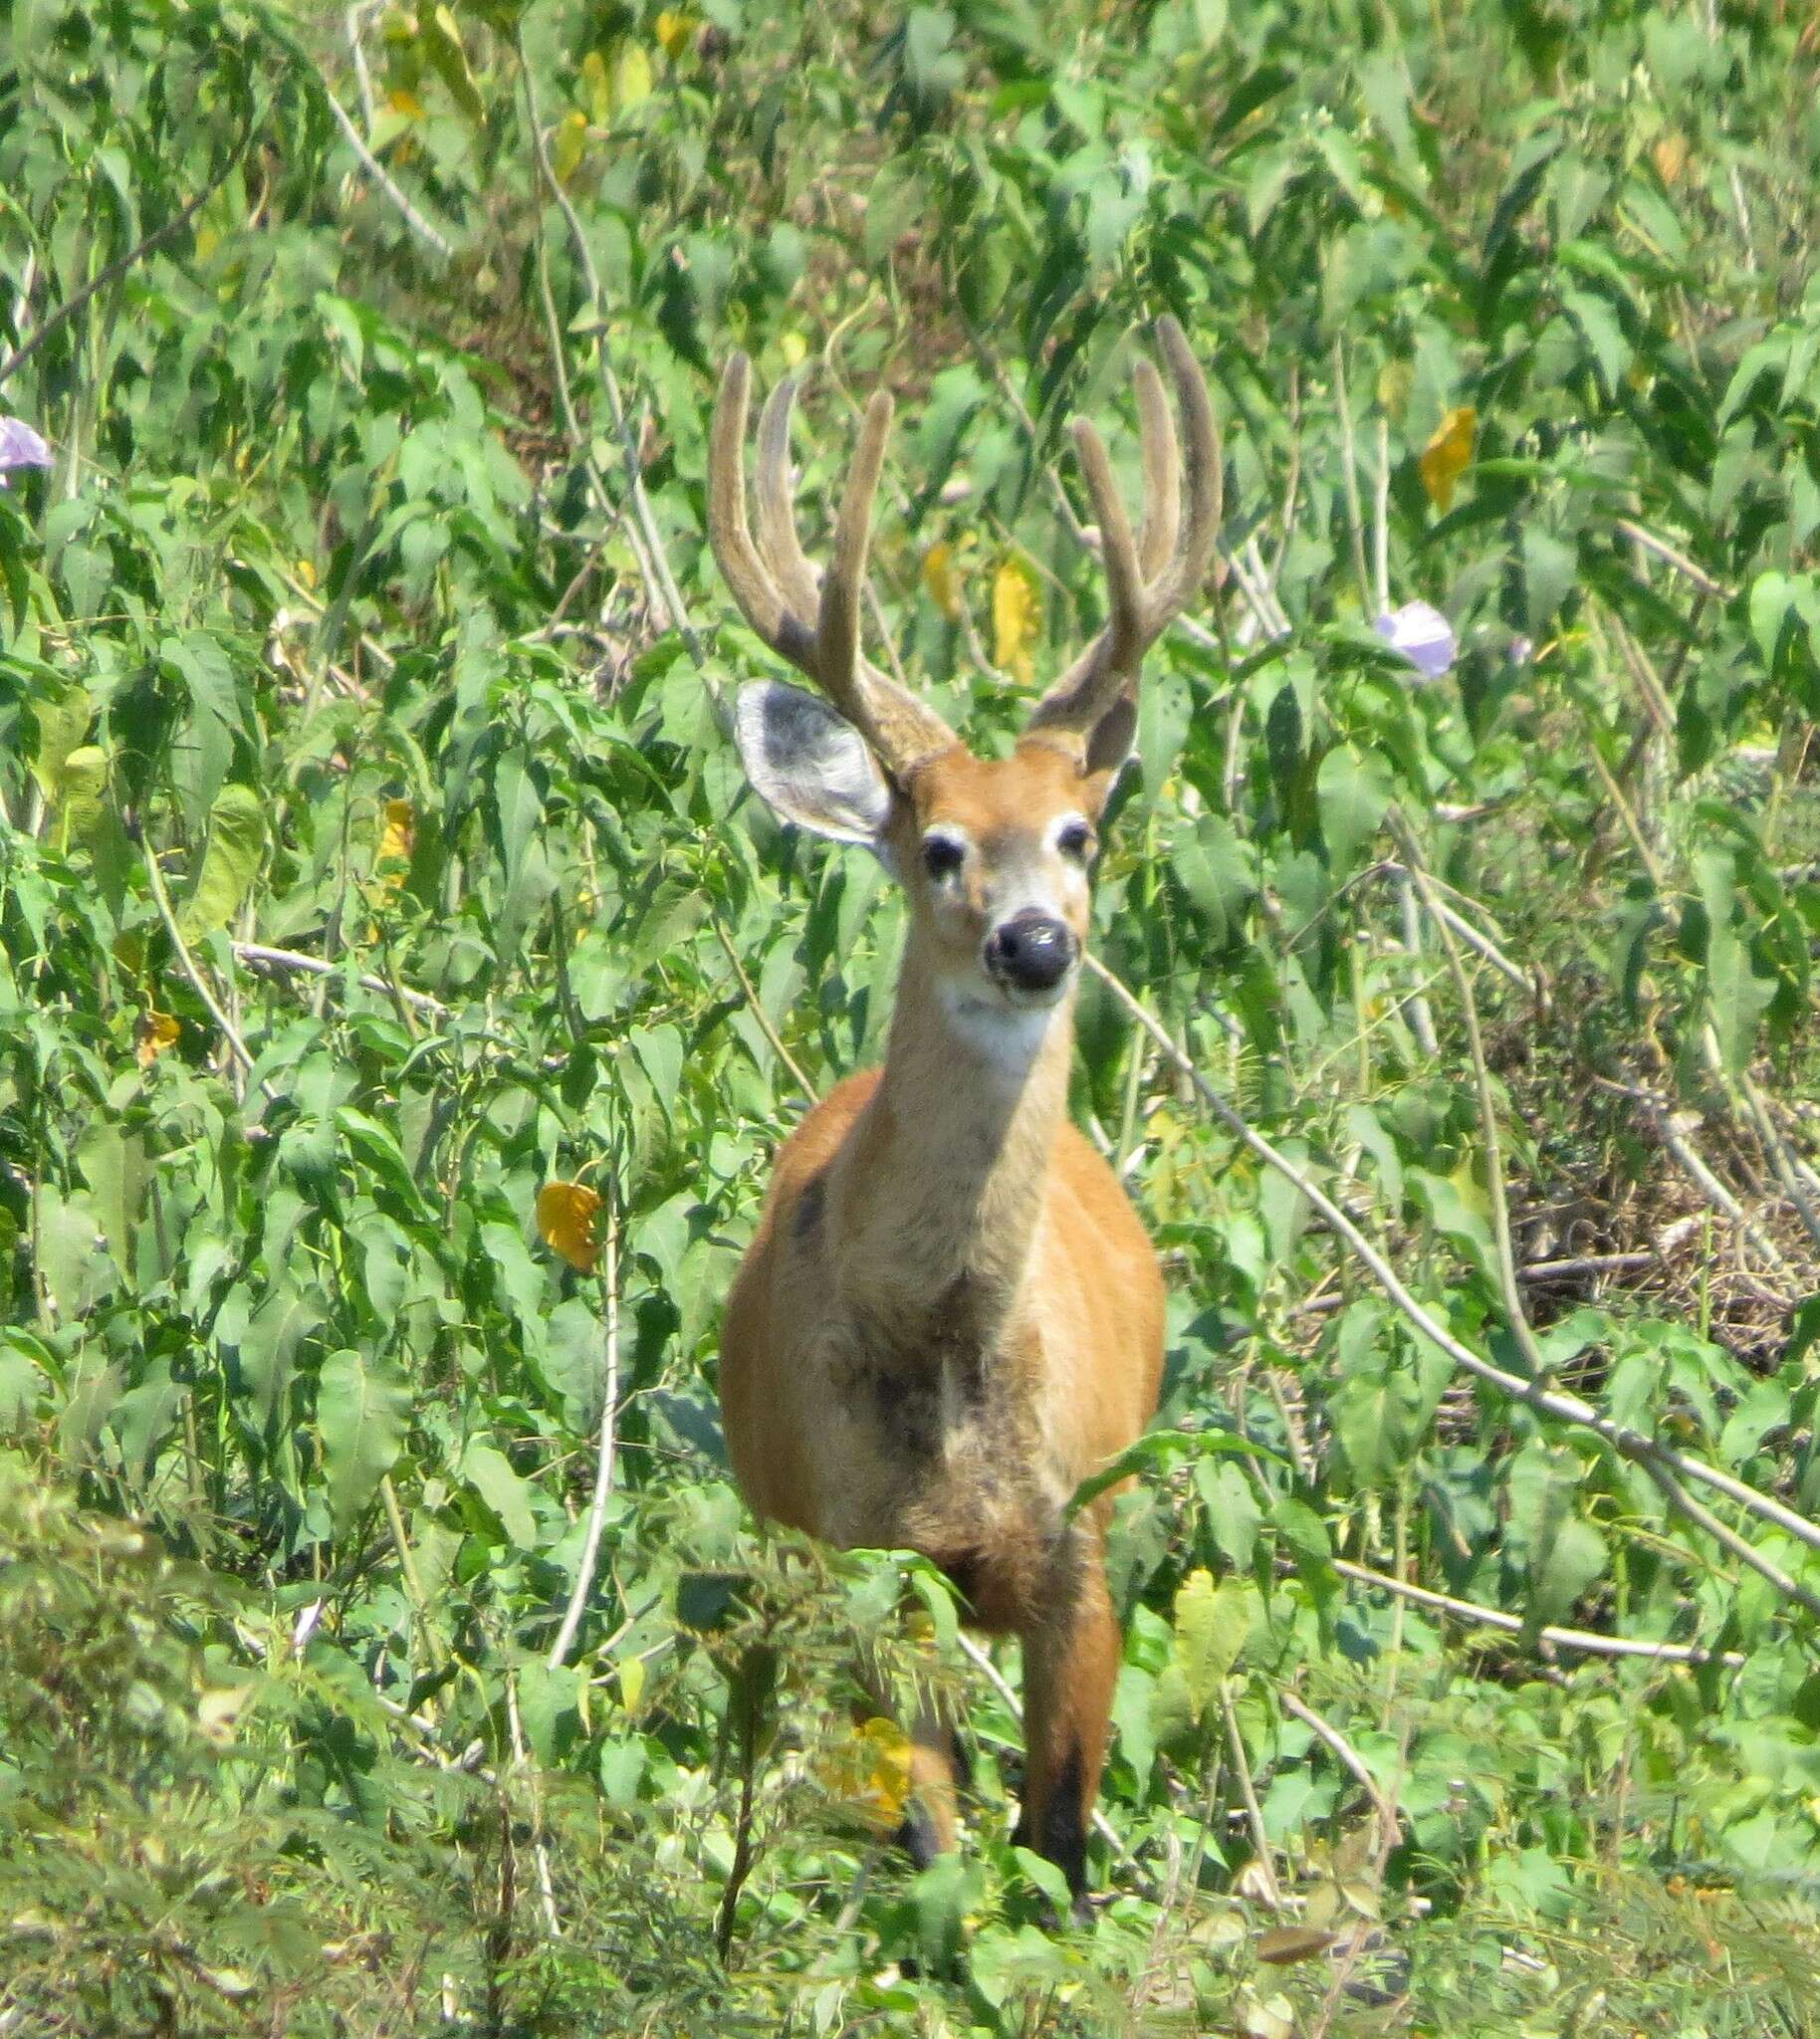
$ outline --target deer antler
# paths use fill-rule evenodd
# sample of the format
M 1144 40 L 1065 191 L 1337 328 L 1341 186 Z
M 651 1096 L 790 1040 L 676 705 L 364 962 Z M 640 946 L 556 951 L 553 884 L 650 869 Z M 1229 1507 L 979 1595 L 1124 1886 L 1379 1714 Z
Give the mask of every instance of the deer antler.
M 763 641 L 816 684 L 862 735 L 888 773 L 901 779 L 931 755 L 952 747 L 958 739 L 939 715 L 864 659 L 859 650 L 860 605 L 872 509 L 892 414 L 890 394 L 875 392 L 867 408 L 836 523 L 832 566 L 820 578 L 799 546 L 789 484 L 789 431 L 796 384 L 789 378 L 774 389 L 761 416 L 757 478 L 757 544 L 747 518 L 744 454 L 750 387 L 750 360 L 742 350 L 730 357 L 723 372 L 712 423 L 708 466 L 710 539 L 717 561 L 745 617 Z
M 1100 634 L 1036 704 L 1026 727 L 1084 742 L 1121 694 L 1134 687 L 1143 653 L 1196 592 L 1206 573 L 1222 519 L 1222 455 L 1205 376 L 1173 317 L 1158 321 L 1158 343 L 1176 390 L 1186 432 L 1187 524 L 1182 528 L 1181 469 L 1177 438 L 1161 378 L 1149 360 L 1140 360 L 1134 374 L 1143 455 L 1145 512 L 1141 541 L 1135 542 L 1102 439 L 1090 421 L 1077 418 L 1072 427 L 1087 488 L 1097 516 L 1106 570 L 1110 615 Z

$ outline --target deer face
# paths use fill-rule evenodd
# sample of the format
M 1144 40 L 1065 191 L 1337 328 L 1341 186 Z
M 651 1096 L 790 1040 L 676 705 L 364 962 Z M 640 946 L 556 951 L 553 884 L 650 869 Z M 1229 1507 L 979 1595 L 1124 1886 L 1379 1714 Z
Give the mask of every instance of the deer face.
M 909 891 L 923 948 L 951 1000 L 993 1009 L 1038 1009 L 1061 1002 L 1073 988 L 1088 924 L 1091 867 L 1097 844 L 1095 827 L 1107 788 L 1104 775 L 1083 775 L 1077 760 L 1051 744 L 1030 740 L 1003 761 L 982 761 L 957 746 L 918 771 L 888 823 L 892 861 Z
M 859 655 L 858 620 L 871 505 L 889 431 L 890 399 L 875 395 L 867 411 L 837 521 L 831 566 L 819 577 L 800 549 L 788 496 L 788 443 L 792 384 L 774 390 L 759 427 L 758 538 L 747 523 L 743 461 L 749 370 L 744 355 L 729 361 L 715 415 L 710 451 L 709 526 L 716 555 L 746 617 L 770 646 L 818 683 L 826 699 L 769 681 L 743 687 L 735 708 L 736 737 L 752 785 L 781 815 L 827 836 L 867 843 L 908 887 L 920 960 L 957 1019 L 1046 1011 L 1072 993 L 1086 932 L 1096 824 L 1136 732 L 1136 675 L 1143 650 L 1200 586 L 1220 522 L 1220 456 L 1205 381 L 1173 320 L 1158 331 L 1187 431 L 1184 463 L 1159 374 L 1141 361 L 1135 377 L 1146 491 L 1142 536 L 1135 540 L 1097 432 L 1078 422 L 1075 437 L 1098 522 L 1107 574 L 1109 619 L 1099 635 L 1035 706 L 1024 736 L 1006 760 L 976 758 L 928 706 Z

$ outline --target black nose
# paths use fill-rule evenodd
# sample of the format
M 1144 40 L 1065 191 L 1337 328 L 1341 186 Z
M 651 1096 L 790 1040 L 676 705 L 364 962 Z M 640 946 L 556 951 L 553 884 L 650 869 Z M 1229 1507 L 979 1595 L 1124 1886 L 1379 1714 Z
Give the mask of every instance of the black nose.
M 1020 990 L 1034 992 L 1051 990 L 1061 981 L 1076 960 L 1076 942 L 1066 924 L 1037 910 L 1027 909 L 1013 916 L 994 930 L 985 947 L 986 966 L 994 976 Z

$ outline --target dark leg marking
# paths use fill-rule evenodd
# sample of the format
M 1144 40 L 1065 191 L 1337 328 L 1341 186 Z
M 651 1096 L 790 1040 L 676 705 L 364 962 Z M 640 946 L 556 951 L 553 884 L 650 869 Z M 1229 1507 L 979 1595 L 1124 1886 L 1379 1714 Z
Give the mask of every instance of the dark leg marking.
M 924 1808 L 913 1799 L 895 1835 L 896 1843 L 906 1850 L 917 1870 L 925 1869 L 938 1859 L 940 1853 L 933 1824 Z
M 1085 1871 L 1086 1835 L 1081 1803 L 1083 1764 L 1078 1744 L 1071 1746 L 1056 1775 L 1041 1817 L 1041 1829 L 1036 1842 L 1037 1851 L 1063 1870 L 1074 1898 L 1078 1918 L 1086 1887 Z
M 1090 1925 L 1093 1915 L 1087 1895 L 1085 1872 L 1086 1834 L 1081 1804 L 1082 1760 L 1078 1745 L 1073 1745 L 1059 1768 L 1041 1818 L 1039 1831 L 1034 1831 L 1027 1805 L 1012 1834 L 1013 1845 L 1032 1849 L 1062 1869 L 1072 1894 L 1071 1916 L 1074 1926 Z

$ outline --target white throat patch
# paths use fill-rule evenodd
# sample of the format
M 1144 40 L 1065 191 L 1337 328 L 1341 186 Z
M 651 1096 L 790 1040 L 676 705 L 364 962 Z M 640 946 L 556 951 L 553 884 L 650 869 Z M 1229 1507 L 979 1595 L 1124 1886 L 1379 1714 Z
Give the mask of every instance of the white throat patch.
M 1023 1081 L 1068 1004 L 1064 997 L 1044 1006 L 1023 1007 L 1011 1005 L 1001 995 L 952 980 L 942 980 L 937 989 L 944 1016 L 958 1042 L 1009 1083 Z

